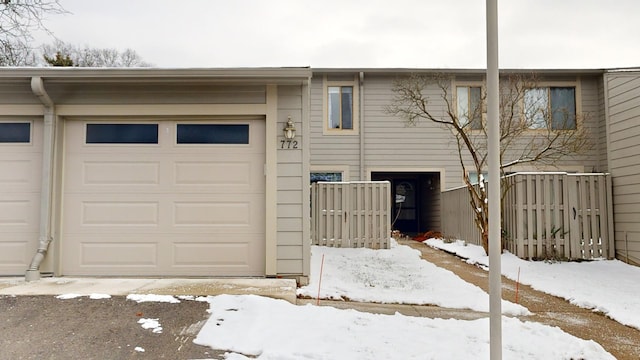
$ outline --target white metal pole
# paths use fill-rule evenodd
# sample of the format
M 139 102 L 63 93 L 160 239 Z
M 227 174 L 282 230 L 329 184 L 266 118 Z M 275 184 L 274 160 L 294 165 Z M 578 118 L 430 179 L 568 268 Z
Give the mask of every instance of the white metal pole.
M 486 0 L 487 58 L 487 113 L 488 147 L 488 175 L 489 245 L 489 286 L 490 308 L 490 360 L 502 360 L 502 329 L 501 306 L 501 240 L 500 225 L 501 221 L 500 198 L 500 159 L 499 88 L 498 43 L 498 19 L 497 0 Z

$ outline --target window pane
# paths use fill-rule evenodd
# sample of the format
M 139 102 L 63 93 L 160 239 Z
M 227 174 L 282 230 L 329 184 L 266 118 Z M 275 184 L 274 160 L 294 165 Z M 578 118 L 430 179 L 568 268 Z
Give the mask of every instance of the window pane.
M 86 143 L 91 144 L 156 144 L 158 143 L 158 124 L 87 124 L 86 131 Z
M 529 128 L 534 129 L 542 129 L 546 128 L 546 120 L 548 113 L 548 88 L 533 88 L 525 90 L 524 99 L 524 115 Z
M 457 112 L 458 120 L 461 126 L 465 126 L 469 121 L 469 98 L 468 87 L 457 87 Z
M 342 117 L 342 123 L 341 129 L 353 129 L 353 108 L 352 110 L 353 104 L 353 88 L 349 86 L 341 87 L 342 91 L 341 101 L 342 113 L 341 111 Z
M 482 130 L 482 120 L 481 87 L 469 87 L 470 95 L 470 111 L 471 125 L 471 129 L 476 130 Z
M 321 181 L 328 182 L 338 182 L 342 181 L 342 173 L 340 172 L 314 172 L 310 173 L 310 182 L 313 183 Z
M 328 127 L 331 129 L 340 129 L 340 115 L 341 111 L 340 106 L 340 87 L 328 87 Z
M 177 124 L 177 144 L 249 144 L 249 124 Z
M 576 129 L 576 117 L 575 94 L 575 88 L 569 87 L 556 87 L 550 89 L 551 106 L 552 114 L 552 129 L 557 130 Z
M 0 142 L 5 143 L 30 143 L 30 129 L 31 123 L 0 123 Z

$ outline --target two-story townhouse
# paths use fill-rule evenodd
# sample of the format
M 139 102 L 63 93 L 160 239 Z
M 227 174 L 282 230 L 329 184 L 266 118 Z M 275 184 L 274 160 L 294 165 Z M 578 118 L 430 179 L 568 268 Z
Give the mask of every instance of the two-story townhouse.
M 427 75 L 440 74 L 450 79 L 447 89 L 447 99 L 456 111 L 460 111 L 460 107 L 480 98 L 485 76 L 485 70 L 383 69 L 314 69 L 311 85 L 310 125 L 311 153 L 311 179 L 370 180 L 390 180 L 392 185 L 394 228 L 408 234 L 440 229 L 440 191 L 463 185 L 456 143 L 451 131 L 426 119 L 412 124 L 387 111 L 396 95 L 393 91 L 394 82 L 414 74 Z M 553 106 L 562 99 L 579 119 L 572 128 L 584 128 L 592 146 L 579 155 L 562 159 L 551 166 L 514 166 L 506 170 L 510 172 L 520 171 L 545 170 L 576 172 L 598 172 L 607 170 L 603 80 L 603 70 L 502 70 L 503 80 L 510 75 L 535 76 L 536 97 L 544 96 L 547 105 Z M 446 118 L 447 107 L 443 97 L 443 89 L 434 83 L 424 90 L 434 115 Z
M 449 93 L 455 106 L 470 107 L 484 83 L 484 70 L 354 69 L 267 68 L 249 69 L 0 69 L 0 213 L 0 275 L 24 275 L 36 278 L 42 273 L 58 275 L 111 276 L 292 276 L 303 280 L 309 273 L 309 181 L 324 180 L 358 181 L 383 180 L 391 181 L 395 227 L 407 233 L 441 229 L 440 192 L 462 185 L 462 173 L 451 132 L 424 120 L 412 125 L 386 111 L 393 98 L 393 82 L 412 73 L 450 73 Z M 539 70 L 536 97 L 552 107 L 557 100 L 574 107 L 578 120 L 573 126 L 585 129 L 593 146 L 580 155 L 563 159 L 550 168 L 513 167 L 510 171 L 535 170 L 560 170 L 572 172 L 611 172 L 613 179 L 615 236 L 617 257 L 639 263 L 640 254 L 640 170 L 637 140 L 640 127 L 640 72 L 628 70 Z M 439 88 L 427 88 L 433 108 L 442 113 L 445 108 Z M 504 70 L 501 74 L 531 74 L 532 70 Z

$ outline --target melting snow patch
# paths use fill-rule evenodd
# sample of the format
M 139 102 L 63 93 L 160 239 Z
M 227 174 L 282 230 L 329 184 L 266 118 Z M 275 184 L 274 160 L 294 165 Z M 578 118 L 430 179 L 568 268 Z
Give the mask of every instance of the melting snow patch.
M 138 302 L 138 303 L 143 302 L 159 302 L 176 303 L 180 303 L 180 300 L 176 299 L 174 296 L 168 295 L 141 294 L 131 294 L 127 296 L 127 300 L 132 300 Z
M 142 328 L 145 329 L 152 329 L 153 334 L 154 333 L 162 333 L 162 327 L 157 319 L 146 318 L 142 318 L 138 320 L 138 323 L 141 324 Z
M 83 296 L 79 294 L 70 293 L 68 294 L 63 294 L 56 296 L 57 299 L 61 299 L 64 300 L 77 298 Z
M 89 297 L 91 299 L 107 299 L 111 298 L 111 296 L 107 294 L 101 294 L 93 293 L 95 294 L 90 294 Z

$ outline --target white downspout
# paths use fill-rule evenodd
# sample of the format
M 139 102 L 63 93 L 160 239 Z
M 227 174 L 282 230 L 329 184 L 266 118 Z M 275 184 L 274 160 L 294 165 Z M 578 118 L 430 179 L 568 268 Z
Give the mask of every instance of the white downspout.
M 41 274 L 39 268 L 47 253 L 49 245 L 52 240 L 51 229 L 52 194 L 53 172 L 53 162 L 55 129 L 55 106 L 45 89 L 41 77 L 32 77 L 31 82 L 32 93 L 37 96 L 44 106 L 43 152 L 42 157 L 42 175 L 40 205 L 39 244 L 37 251 L 34 255 L 30 265 L 26 272 L 25 281 L 32 281 L 40 279 Z
M 366 181 L 365 162 L 364 153 L 365 149 L 364 118 L 364 72 L 359 72 L 359 109 L 358 113 L 359 119 L 360 149 L 359 165 L 360 169 L 359 176 L 360 176 L 359 181 Z

